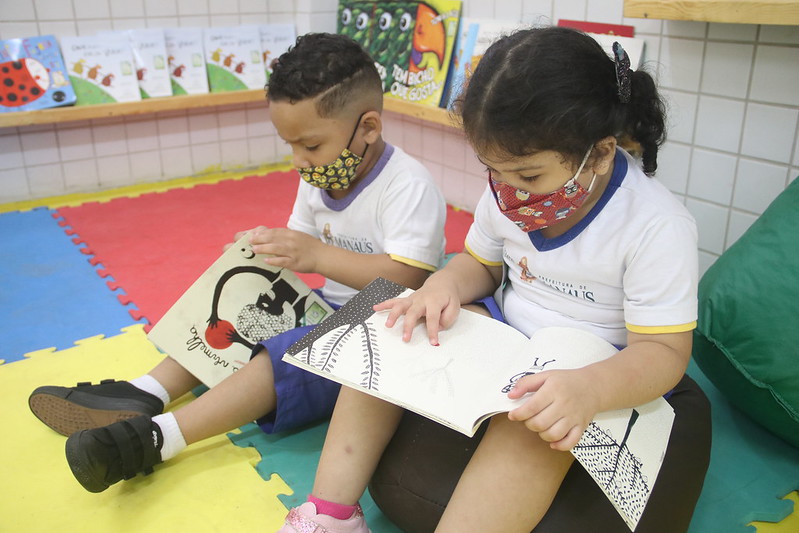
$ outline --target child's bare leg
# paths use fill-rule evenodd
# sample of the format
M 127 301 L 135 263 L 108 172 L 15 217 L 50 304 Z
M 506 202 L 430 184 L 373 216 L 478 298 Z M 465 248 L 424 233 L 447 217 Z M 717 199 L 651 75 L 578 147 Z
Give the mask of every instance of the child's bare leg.
M 458 533 L 500 531 L 504 533 L 521 532 L 528 533 L 537 525 L 548 509 L 574 458 L 569 452 L 555 451 L 535 433 L 530 431 L 522 423 L 509 421 L 506 416 L 498 415 L 492 419 L 488 429 L 462 476 L 436 530 L 440 533 L 454 532 Z
M 261 417 L 274 410 L 276 406 L 276 396 L 272 364 L 266 350 L 262 350 L 240 369 L 187 405 L 173 412 L 187 445 L 232 430 Z
M 174 400 L 180 397 L 202 383 L 174 359 L 170 357 L 167 357 L 147 373 L 152 377 L 168 392 L 170 398 Z
M 397 406 L 350 388 L 342 387 L 331 420 L 317 471 L 312 494 L 317 498 L 345 505 L 355 505 L 364 492 L 385 448 L 394 434 L 404 410 Z

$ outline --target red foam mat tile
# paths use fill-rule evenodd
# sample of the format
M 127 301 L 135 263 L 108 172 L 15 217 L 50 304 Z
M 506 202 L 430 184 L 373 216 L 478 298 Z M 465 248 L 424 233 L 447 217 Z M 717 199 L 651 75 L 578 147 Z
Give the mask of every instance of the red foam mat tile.
M 124 303 L 134 303 L 137 309 L 135 319 L 146 318 L 151 325 L 156 323 L 191 284 L 221 254 L 223 245 L 230 242 L 236 232 L 260 225 L 279 227 L 285 226 L 291 211 L 299 178 L 296 172 L 289 171 L 229 180 L 131 197 L 59 208 L 56 215 L 67 234 L 73 235 L 74 242 L 84 244 L 90 263 L 97 266 L 98 274 L 105 278 L 110 291 L 120 289 L 125 293 L 119 297 Z M 462 251 L 464 238 L 472 219 L 472 214 L 449 207 L 447 223 L 447 252 Z M 321 285 L 321 276 L 302 274 L 303 279 L 313 288 Z

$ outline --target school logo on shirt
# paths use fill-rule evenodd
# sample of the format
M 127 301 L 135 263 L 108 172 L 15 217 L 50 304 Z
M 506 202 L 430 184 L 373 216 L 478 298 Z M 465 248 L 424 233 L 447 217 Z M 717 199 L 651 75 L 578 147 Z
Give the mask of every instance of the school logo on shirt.
M 356 237 L 345 235 L 337 235 L 332 232 L 329 223 L 326 223 L 322 232 L 322 237 L 325 243 L 331 245 L 341 248 L 359 253 L 369 254 L 374 253 L 374 246 L 372 242 L 365 238 L 361 237 Z
M 593 290 L 592 292 L 589 288 L 583 285 L 576 285 L 572 283 L 543 277 L 538 277 L 538 280 L 547 286 L 562 293 L 572 296 L 576 298 L 592 302 L 595 302 Z

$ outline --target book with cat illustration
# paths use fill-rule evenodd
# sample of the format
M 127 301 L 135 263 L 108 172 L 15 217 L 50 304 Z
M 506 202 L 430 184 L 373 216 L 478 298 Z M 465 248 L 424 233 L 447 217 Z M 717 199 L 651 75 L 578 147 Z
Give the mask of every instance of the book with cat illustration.
M 252 251 L 246 234 L 225 252 L 201 275 L 153 327 L 147 336 L 151 341 L 209 387 L 213 386 L 246 364 L 255 345 L 261 341 L 290 329 L 306 325 L 317 324 L 333 313 L 332 308 L 291 271 L 265 264 L 262 255 L 257 255 Z
M 374 312 L 372 306 L 387 299 L 412 294 L 411 290 L 379 277 L 320 325 L 291 347 L 283 359 L 291 364 L 411 410 L 471 437 L 482 422 L 493 415 L 509 411 L 525 400 L 510 400 L 506 395 L 519 378 L 545 370 L 578 368 L 611 357 L 618 350 L 603 339 L 579 329 L 559 327 L 542 328 L 530 338 L 507 324 L 469 311 L 462 311 L 454 325 L 439 334 L 440 346 L 430 346 L 423 324 L 417 325 L 411 341 L 402 342 L 402 319 L 392 328 L 385 327 L 386 312 Z M 642 406 L 598 414 L 571 452 L 599 485 L 632 531 L 640 518 L 661 466 L 674 418 L 672 407 L 663 399 L 659 398 Z

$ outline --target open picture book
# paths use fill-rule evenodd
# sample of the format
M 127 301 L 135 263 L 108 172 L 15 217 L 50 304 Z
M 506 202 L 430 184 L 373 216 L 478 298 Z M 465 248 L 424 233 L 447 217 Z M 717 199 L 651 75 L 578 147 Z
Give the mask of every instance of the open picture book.
M 246 234 L 225 252 L 197 279 L 156 324 L 148 334 L 149 340 L 174 359 L 206 385 L 212 387 L 246 364 L 255 346 L 261 341 L 293 328 L 308 325 L 317 324 L 333 313 L 332 308 L 291 271 L 266 264 L 263 256 L 253 253 Z
M 387 312 L 374 312 L 372 306 L 387 299 L 412 294 L 411 290 L 379 277 L 288 350 L 283 361 L 411 410 L 472 437 L 480 424 L 493 415 L 506 412 L 522 404 L 526 398 L 511 401 L 507 396 L 514 383 L 524 376 L 545 370 L 578 368 L 611 357 L 618 350 L 606 341 L 584 330 L 560 327 L 542 328 L 530 338 L 507 324 L 463 309 L 454 325 L 439 333 L 439 346 L 430 345 L 423 322 L 417 325 L 409 342 L 402 342 L 402 319 L 392 329 L 385 326 Z M 598 414 L 571 452 L 599 485 L 630 528 L 634 530 L 643 512 L 663 460 L 674 417 L 673 409 L 662 397 L 641 406 Z

